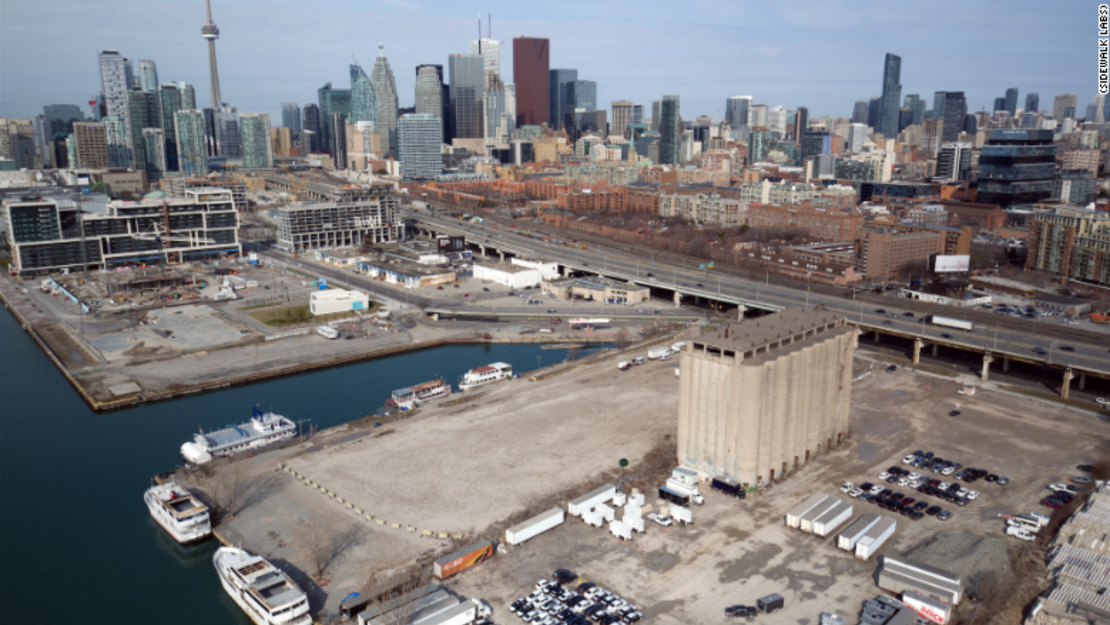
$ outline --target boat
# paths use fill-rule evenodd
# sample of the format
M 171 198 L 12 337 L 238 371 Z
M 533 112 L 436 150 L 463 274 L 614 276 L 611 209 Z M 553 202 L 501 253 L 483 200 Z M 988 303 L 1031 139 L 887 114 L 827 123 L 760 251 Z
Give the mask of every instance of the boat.
M 183 444 L 180 451 L 182 457 L 187 463 L 200 465 L 219 457 L 223 457 L 257 449 L 276 443 L 292 439 L 296 436 L 296 424 L 286 417 L 270 412 L 263 412 L 256 407 L 252 411 L 252 418 L 248 422 L 237 425 L 229 425 L 222 429 L 206 433 L 202 430 L 194 436 L 194 441 Z
M 492 364 L 472 369 L 465 374 L 460 381 L 459 388 L 463 391 L 496 381 L 504 379 L 508 379 L 512 377 L 512 365 L 502 362 L 492 363 Z
M 386 400 L 386 406 L 398 408 L 402 410 L 410 410 L 429 400 L 450 395 L 452 391 L 451 386 L 442 379 L 438 378 L 433 380 L 393 391 L 390 398 Z
M 256 625 L 308 625 L 312 622 L 306 594 L 287 575 L 264 558 L 235 547 L 220 547 L 213 556 L 213 562 L 225 590 Z
M 210 536 L 212 530 L 208 508 L 187 490 L 179 485 L 171 483 L 156 485 L 146 491 L 144 498 L 152 517 L 176 540 L 182 544 L 198 541 Z

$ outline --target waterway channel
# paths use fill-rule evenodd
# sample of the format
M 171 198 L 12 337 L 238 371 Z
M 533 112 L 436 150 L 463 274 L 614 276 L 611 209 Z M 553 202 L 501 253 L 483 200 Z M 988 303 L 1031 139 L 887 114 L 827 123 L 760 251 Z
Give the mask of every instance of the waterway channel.
M 245 624 L 250 622 L 222 590 L 209 559 L 217 546 L 214 540 L 187 549 L 177 545 L 152 521 L 141 498 L 153 475 L 178 465 L 178 449 L 200 426 L 207 430 L 248 419 L 253 404 L 325 428 L 368 415 L 381 406 L 392 390 L 441 375 L 454 384 L 467 369 L 499 360 L 512 363 L 519 374 L 543 365 L 564 361 L 567 350 L 543 350 L 533 345 L 481 345 L 445 347 L 344 366 L 106 414 L 96 414 L 87 406 L 9 313 L 0 310 L 0 612 L 5 623 L 65 621 L 136 624 Z

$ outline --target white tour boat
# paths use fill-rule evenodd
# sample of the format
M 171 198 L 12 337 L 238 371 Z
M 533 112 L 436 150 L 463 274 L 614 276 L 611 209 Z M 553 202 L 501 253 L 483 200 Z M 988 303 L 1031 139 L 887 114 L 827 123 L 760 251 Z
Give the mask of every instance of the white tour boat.
M 224 589 L 256 625 L 308 625 L 312 623 L 306 594 L 283 572 L 265 559 L 238 548 L 220 547 L 214 555 L 213 561 Z
M 201 540 L 211 535 L 211 522 L 208 508 L 187 490 L 173 482 L 166 484 L 156 485 L 146 491 L 144 498 L 152 516 L 174 539 L 183 544 Z
M 297 427 L 295 423 L 286 417 L 270 412 L 264 413 L 257 408 L 253 408 L 251 421 L 237 425 L 230 425 L 222 429 L 206 433 L 202 431 L 194 436 L 194 441 L 186 443 L 180 449 L 182 458 L 187 462 L 193 464 L 205 464 L 214 458 L 227 456 L 252 450 L 295 438 Z
M 385 401 L 387 406 L 399 408 L 403 410 L 410 410 L 429 400 L 450 395 L 452 391 L 451 386 L 442 379 L 437 379 L 393 391 L 390 398 Z
M 512 376 L 512 365 L 502 362 L 498 362 L 470 370 L 463 376 L 459 386 L 460 390 L 464 391 L 479 386 L 503 379 L 510 379 Z

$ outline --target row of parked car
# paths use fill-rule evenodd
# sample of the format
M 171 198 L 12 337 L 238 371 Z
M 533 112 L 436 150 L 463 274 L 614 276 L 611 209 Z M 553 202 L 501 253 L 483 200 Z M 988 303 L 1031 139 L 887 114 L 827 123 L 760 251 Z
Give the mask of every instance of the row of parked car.
M 1053 493 L 1041 500 L 1040 505 L 1053 509 L 1059 509 L 1070 503 L 1075 496 L 1081 492 L 1084 487 L 1092 482 L 1091 478 L 1086 476 L 1074 476 L 1069 478 L 1069 484 L 1063 484 L 1057 483 L 1048 485 L 1048 489 Z M 1078 469 L 1082 471 L 1089 472 L 1094 470 L 1093 465 L 1078 465 Z M 1102 482 L 1094 482 L 1098 485 Z
M 511 604 L 510 610 L 525 622 L 540 625 L 587 625 L 592 622 L 598 625 L 627 625 L 640 621 L 643 615 L 631 603 L 591 582 L 580 583 L 574 590 L 566 586 L 577 580 L 578 576 L 566 569 L 558 569 L 553 573 L 554 581 L 543 579 L 538 581 L 533 592 Z
M 857 487 L 849 481 L 841 487 L 841 492 L 879 506 L 884 509 L 906 517 L 912 520 L 919 520 L 925 516 L 936 516 L 941 520 L 947 520 L 952 517 L 952 512 L 943 510 L 940 506 L 931 506 L 925 501 L 920 501 L 901 492 L 896 492 L 891 489 L 869 483 L 864 483 Z
M 902 463 L 918 468 L 947 476 L 955 474 L 953 478 L 969 483 L 982 479 L 987 482 L 996 483 L 1003 485 L 1009 483 L 1009 478 L 991 473 L 983 469 L 968 468 L 964 469 L 961 463 L 950 460 L 946 460 L 937 456 L 931 451 L 924 451 L 918 450 L 902 459 Z

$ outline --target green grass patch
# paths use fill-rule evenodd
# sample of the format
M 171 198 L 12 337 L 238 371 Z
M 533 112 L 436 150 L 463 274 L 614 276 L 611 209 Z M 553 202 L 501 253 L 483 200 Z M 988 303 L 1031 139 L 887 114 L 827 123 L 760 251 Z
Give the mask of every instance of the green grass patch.
M 237 310 L 244 311 L 255 310 L 259 309 L 280 306 L 288 303 L 287 302 L 279 301 L 267 303 L 243 307 Z
M 13 258 L 9 257 L 0 258 L 0 267 L 5 269 L 11 266 L 13 262 Z
M 250 317 L 267 325 L 276 327 L 280 326 L 304 324 L 312 322 L 315 318 L 311 313 L 309 304 L 282 307 L 278 308 L 269 308 L 249 313 Z

